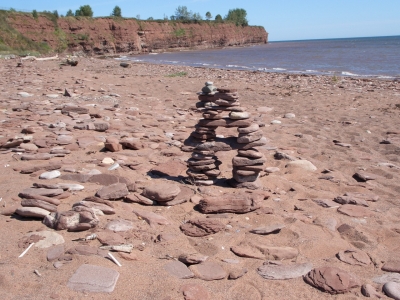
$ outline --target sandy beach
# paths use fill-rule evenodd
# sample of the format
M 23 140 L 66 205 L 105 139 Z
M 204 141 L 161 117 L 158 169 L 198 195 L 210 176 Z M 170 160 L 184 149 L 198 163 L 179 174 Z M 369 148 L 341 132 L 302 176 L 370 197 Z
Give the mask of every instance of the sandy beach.
M 60 65 L 64 58 L 58 60 L 32 61 L 0 60 L 0 169 L 0 298 L 5 299 L 142 299 L 179 300 L 230 299 L 358 299 L 363 297 L 362 286 L 369 288 L 385 299 L 382 287 L 387 281 L 400 283 L 400 172 L 400 85 L 399 81 L 256 72 L 134 63 L 124 69 L 116 59 L 78 58 L 78 66 Z M 187 180 L 186 163 L 192 154 L 188 139 L 202 115 L 197 94 L 207 81 L 212 81 L 217 88 L 237 89 L 241 105 L 247 109 L 267 140 L 267 144 L 256 149 L 267 158 L 260 176 L 261 190 L 233 189 L 226 181 L 232 177 L 232 159 L 238 150 L 216 152 L 221 173 L 215 185 L 198 187 Z M 42 223 L 43 218 L 24 217 L 14 212 L 21 206 L 20 192 L 32 187 L 61 188 L 63 183 L 84 185 L 83 191 L 66 188 L 56 196 L 58 213 L 68 211 L 77 203 L 115 182 L 125 183 L 130 195 L 102 201 L 113 212 L 101 214 L 92 211 L 98 223 L 90 229 L 76 232 L 52 229 Z M 290 266 L 306 265 L 313 269 L 328 267 L 340 269 L 349 282 L 338 288 L 318 288 L 307 283 L 303 275 L 290 279 L 267 279 L 260 275 L 263 266 Z M 111 293 L 79 291 L 71 286 L 71 278 L 80 267 L 86 264 L 105 268 L 116 283 Z M 201 199 L 228 197 L 235 194 L 262 198 L 258 208 L 246 213 L 200 213 L 197 205 Z M 140 204 L 145 189 L 156 185 L 179 188 L 183 203 L 171 206 Z M 185 234 L 181 226 L 199 218 L 213 221 L 219 232 L 196 237 Z M 64 239 L 53 258 L 49 257 L 50 248 L 36 247 L 40 240 L 27 236 L 42 231 L 57 232 Z M 120 267 L 107 257 L 108 250 L 99 250 L 104 240 L 114 240 L 134 246 L 131 253 L 111 252 L 121 265 Z M 217 128 L 219 141 L 235 139 L 238 135 L 237 128 Z M 129 220 L 130 228 L 124 231 L 112 230 L 108 223 L 116 220 Z M 39 179 L 42 174 L 56 168 L 62 175 L 51 179 Z M 253 233 L 254 229 L 278 225 L 279 229 L 263 234 Z M 175 264 L 191 254 L 195 262 Z M 118 142 L 131 138 L 130 149 Z M 33 241 L 35 243 L 23 257 L 17 258 Z M 264 247 L 275 247 L 278 254 L 273 255 Z M 105 131 L 91 124 L 97 123 L 108 126 Z M 100 238 L 83 240 L 87 236 L 95 233 Z M 381 279 L 383 274 L 393 274 L 391 279 Z M 85 109 L 67 110 L 68 106 Z M 284 256 L 285 250 L 296 254 Z M 98 181 L 89 179 L 94 173 Z M 300 160 L 307 164 L 293 164 Z M 51 164 L 60 166 L 51 170 Z

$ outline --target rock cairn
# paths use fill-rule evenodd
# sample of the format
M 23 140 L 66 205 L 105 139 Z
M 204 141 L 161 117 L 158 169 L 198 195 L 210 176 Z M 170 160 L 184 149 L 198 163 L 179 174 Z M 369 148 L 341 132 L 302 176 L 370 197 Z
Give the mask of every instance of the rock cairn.
M 264 169 L 264 162 L 266 161 L 264 155 L 254 147 L 266 145 L 266 140 L 263 136 L 262 130 L 260 130 L 259 125 L 250 121 L 250 115 L 246 110 L 246 108 L 241 106 L 239 100 L 239 95 L 236 89 L 226 88 L 216 88 L 211 81 L 206 83 L 198 97 L 201 102 L 198 104 L 203 112 L 203 117 L 195 127 L 195 131 L 190 134 L 193 141 L 199 143 L 193 151 L 191 159 L 187 161 L 188 165 L 188 169 L 187 173 L 196 185 L 211 185 L 215 183 L 215 179 L 220 175 L 219 162 L 212 147 L 208 147 L 209 143 L 214 141 L 217 137 L 216 130 L 219 126 L 224 127 L 237 127 L 238 133 L 237 141 L 239 150 L 237 156 L 233 158 L 233 177 L 229 182 L 232 186 L 242 188 L 257 189 L 261 187 L 258 181 L 259 175 Z

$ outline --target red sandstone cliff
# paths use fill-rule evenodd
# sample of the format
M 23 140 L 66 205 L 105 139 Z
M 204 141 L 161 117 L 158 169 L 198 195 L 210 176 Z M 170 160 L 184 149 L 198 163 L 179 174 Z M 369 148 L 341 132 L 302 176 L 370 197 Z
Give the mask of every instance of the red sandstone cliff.
M 139 53 L 187 48 L 198 49 L 266 43 L 268 39 L 268 34 L 263 27 L 258 26 L 238 27 L 233 24 L 208 22 L 203 22 L 199 24 L 187 24 L 174 22 L 140 21 L 133 19 L 103 18 L 82 18 L 68 17 L 52 20 L 44 16 L 35 19 L 29 14 L 15 14 L 7 18 L 8 23 L 17 31 L 35 42 L 46 42 L 53 50 L 61 52 L 65 50 L 82 51 L 92 54 Z

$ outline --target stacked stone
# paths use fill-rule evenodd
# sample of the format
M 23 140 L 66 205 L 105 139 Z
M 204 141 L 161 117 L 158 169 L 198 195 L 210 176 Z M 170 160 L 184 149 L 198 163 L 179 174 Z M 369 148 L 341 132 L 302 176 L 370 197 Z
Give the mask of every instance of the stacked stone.
M 254 123 L 247 127 L 238 127 L 237 129 L 239 133 L 237 141 L 240 145 L 237 156 L 234 157 L 232 161 L 233 167 L 233 178 L 230 183 L 236 187 L 244 187 L 252 189 L 256 189 L 260 187 L 258 180 L 260 174 L 265 168 L 264 164 L 266 160 L 264 155 L 254 147 L 265 145 L 266 141 L 263 137 L 263 133 L 258 124 Z
M 231 185 L 235 187 L 244 187 L 254 189 L 259 188 L 259 183 L 257 182 L 260 172 L 264 170 L 265 156 L 253 147 L 265 145 L 266 141 L 262 132 L 257 124 L 250 121 L 250 115 L 245 108 L 240 106 L 239 95 L 236 89 L 220 88 L 214 87 L 212 82 L 206 82 L 206 86 L 203 88 L 199 98 L 203 112 L 203 119 L 199 121 L 196 127 L 196 131 L 192 133 L 193 140 L 200 143 L 195 149 L 192 154 L 192 158 L 188 160 L 188 169 L 187 174 L 198 184 L 205 184 L 210 185 L 214 183 L 214 180 L 220 173 L 214 151 L 207 146 L 205 142 L 213 141 L 216 137 L 215 131 L 218 126 L 225 127 L 237 127 L 239 132 L 237 141 L 240 145 L 240 149 L 237 156 L 233 158 L 233 179 L 230 180 Z M 229 116 L 225 115 L 229 112 Z
M 215 155 L 214 151 L 210 150 L 204 150 L 198 149 L 201 147 L 196 147 L 193 152 L 191 158 L 187 162 L 188 166 L 187 175 L 193 180 L 195 184 L 200 185 L 210 185 L 214 184 L 214 179 L 220 175 L 220 170 L 218 169 L 219 163 Z
M 192 136 L 193 141 L 201 143 L 214 140 L 216 137 L 216 133 L 215 131 L 217 127 L 216 126 L 212 127 L 205 127 L 198 124 L 195 127 L 195 131 L 191 133 L 191 138 Z M 217 89 L 212 82 L 205 82 L 206 86 L 202 88 L 202 93 L 200 93 L 198 98 L 204 106 L 211 106 L 213 101 L 215 101 L 215 94 Z M 222 117 L 219 111 L 213 110 L 205 109 L 203 113 L 204 119 L 214 120 L 221 119 Z
M 188 167 L 187 174 L 197 185 L 213 185 L 215 179 L 220 173 L 217 159 L 213 150 L 205 150 L 199 146 L 194 149 L 191 157 L 187 162 Z M 201 92 L 198 97 L 205 109 L 203 111 L 203 118 L 206 120 L 217 120 L 222 119 L 222 111 L 209 108 L 216 104 L 212 104 L 217 98 L 215 97 L 217 89 L 213 84 L 213 82 L 206 82 Z M 207 142 L 214 141 L 216 137 L 216 133 L 215 131 L 218 126 L 202 126 L 199 124 L 195 125 L 196 130 L 190 134 L 194 142 L 202 143 Z
M 246 108 L 240 106 L 237 90 L 231 89 L 218 89 L 217 100 L 214 102 L 220 106 L 224 106 L 225 110 L 230 110 L 229 117 L 232 121 L 237 121 L 231 123 L 237 125 L 238 135 L 237 141 L 240 145 L 237 156 L 234 157 L 232 161 L 233 167 L 233 179 L 230 180 L 230 184 L 236 187 L 243 187 L 253 189 L 259 188 L 260 186 L 257 180 L 258 180 L 260 174 L 264 169 L 265 156 L 253 147 L 265 145 L 265 137 L 263 140 L 263 133 L 258 124 L 249 122 L 246 127 L 244 120 L 249 121 L 250 115 L 246 110 Z

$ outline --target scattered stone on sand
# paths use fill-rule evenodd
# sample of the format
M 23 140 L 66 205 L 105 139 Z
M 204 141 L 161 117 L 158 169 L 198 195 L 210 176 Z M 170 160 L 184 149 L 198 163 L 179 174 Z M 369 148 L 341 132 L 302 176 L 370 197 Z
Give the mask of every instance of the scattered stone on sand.
M 361 288 L 361 293 L 366 297 L 374 298 L 378 298 L 379 299 L 383 297 L 383 295 L 378 292 L 372 285 L 368 284 L 363 284 Z
M 160 215 L 155 213 L 137 209 L 134 209 L 133 212 L 135 214 L 139 217 L 145 220 L 151 227 L 155 227 L 157 225 L 167 225 L 171 223 L 164 217 Z
M 266 279 L 279 280 L 291 279 L 303 276 L 312 270 L 312 263 L 295 264 L 289 265 L 272 264 L 267 262 L 257 269 L 258 274 L 262 276 L 262 277 Z
M 219 220 L 202 218 L 203 219 L 197 218 L 199 219 L 194 219 L 187 221 L 184 225 L 183 223 L 180 227 L 182 231 L 185 235 L 196 237 L 200 237 L 205 236 L 216 233 L 224 229 L 225 225 L 221 222 Z
M 47 248 L 64 243 L 64 239 L 63 236 L 55 232 L 51 231 L 38 231 L 36 232 L 32 232 L 27 234 L 26 236 L 29 237 L 33 235 L 36 235 L 42 238 L 42 239 L 37 242 L 36 242 L 34 246 L 40 248 Z
M 214 262 L 210 261 L 206 261 L 200 264 L 191 265 L 189 268 L 195 275 L 198 278 L 207 281 L 220 280 L 226 278 L 228 274 L 226 272 L 220 265 Z
M 269 246 L 256 243 L 251 243 L 243 242 L 238 245 L 231 247 L 231 251 L 237 255 L 242 257 L 271 260 L 283 260 L 296 258 L 300 252 L 296 249 L 291 247 L 283 247 Z
M 318 289 L 331 294 L 338 294 L 345 293 L 351 290 L 352 288 L 359 287 L 360 285 L 359 279 L 354 275 L 335 267 L 320 267 L 312 270 L 306 275 L 304 277 L 305 282 L 313 286 Z
M 42 208 L 36 207 L 20 207 L 15 210 L 15 213 L 21 216 L 26 217 L 38 218 L 42 219 L 46 216 L 50 214 L 50 211 L 46 210 Z
M 102 199 L 111 200 L 121 199 L 129 194 L 129 192 L 125 183 L 116 183 L 114 184 L 110 184 L 112 185 L 102 187 L 101 189 L 97 191 L 96 196 Z
M 168 273 L 180 279 L 186 279 L 194 277 L 194 276 L 193 272 L 189 270 L 185 264 L 179 261 L 172 261 L 165 265 L 164 268 Z
M 367 253 L 357 249 L 353 249 L 355 250 L 348 250 L 340 251 L 337 255 L 338 259 L 342 261 L 351 265 L 355 265 L 364 266 L 369 265 L 371 261 L 370 258 Z
M 306 171 L 310 171 L 312 172 L 317 170 L 317 167 L 313 165 L 310 161 L 304 160 L 293 160 L 295 161 L 290 161 L 286 166 L 286 168 L 291 169 L 300 169 Z
M 208 256 L 203 255 L 199 253 L 193 253 L 191 254 L 184 254 L 180 255 L 178 259 L 182 262 L 188 265 L 201 263 L 207 260 Z
M 164 182 L 158 182 L 146 187 L 145 187 L 142 193 L 143 196 L 156 201 L 164 202 L 172 200 L 181 192 L 181 190 L 178 185 Z
M 285 228 L 285 225 L 281 224 L 271 224 L 271 225 L 260 227 L 255 228 L 250 230 L 251 233 L 253 233 L 261 235 L 266 235 L 280 232 L 281 229 Z
M 116 219 L 111 221 L 106 224 L 105 229 L 107 229 L 116 232 L 124 232 L 133 229 L 133 224 L 131 221 L 127 220 L 120 219 Z
M 386 283 L 385 283 L 382 289 L 385 294 L 389 297 L 396 300 L 400 300 L 400 283 L 396 282 L 388 282 Z
M 47 260 L 49 261 L 53 261 L 57 259 L 63 255 L 65 251 L 64 245 L 63 244 L 59 244 L 51 247 L 47 250 Z
M 398 260 L 393 260 L 386 262 L 381 268 L 383 271 L 392 272 L 400 273 L 400 261 Z
M 119 277 L 119 273 L 113 269 L 87 264 L 85 264 L 80 266 L 68 281 L 67 286 L 73 290 L 77 291 L 90 292 L 104 292 L 109 293 L 113 292 L 116 284 Z
M 363 207 L 353 205 L 349 204 L 345 204 L 345 205 L 340 206 L 337 211 L 345 215 L 352 217 L 361 218 L 368 217 L 372 215 L 372 212 L 367 209 Z
M 209 300 L 210 298 L 209 294 L 206 288 L 203 286 L 199 284 L 193 283 L 187 283 L 189 284 L 184 284 L 180 289 L 183 294 L 185 300 Z
M 238 194 L 226 194 L 222 196 L 216 197 L 204 197 L 199 203 L 199 210 L 203 213 L 225 213 L 229 212 L 236 213 L 244 213 L 256 210 L 261 207 L 261 203 L 264 199 L 264 196 L 260 194 L 252 194 L 240 193 Z
M 229 272 L 228 279 L 233 280 L 239 279 L 240 278 L 244 276 L 248 272 L 247 268 L 235 268 Z

